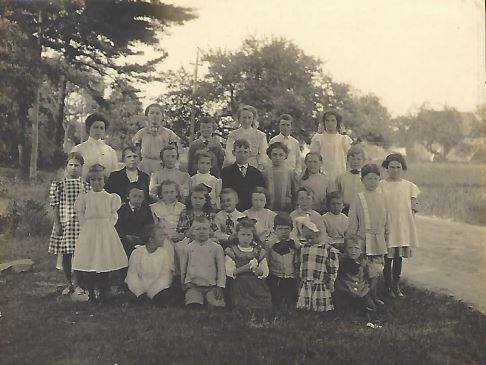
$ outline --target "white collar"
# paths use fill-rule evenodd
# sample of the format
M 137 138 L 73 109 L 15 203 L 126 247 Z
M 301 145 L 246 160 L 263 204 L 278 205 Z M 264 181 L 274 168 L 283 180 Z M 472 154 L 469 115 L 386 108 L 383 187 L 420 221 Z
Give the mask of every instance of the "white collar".
M 285 139 L 290 139 L 291 135 L 290 134 L 287 136 L 286 136 L 281 133 L 280 132 L 280 136 Z
M 87 142 L 94 144 L 100 144 L 104 145 L 105 143 L 106 142 L 102 139 L 96 140 L 93 138 L 89 136 Z
M 197 173 L 198 175 L 202 175 L 205 176 L 210 175 L 210 172 L 205 173 L 201 173 L 198 169 Z
M 250 247 L 242 247 L 238 244 L 237 246 L 240 251 L 245 252 L 253 252 L 253 247 L 249 246 Z
M 238 168 L 241 169 L 243 167 L 248 168 L 249 164 L 248 162 L 244 164 L 241 164 L 241 165 L 237 163 Z

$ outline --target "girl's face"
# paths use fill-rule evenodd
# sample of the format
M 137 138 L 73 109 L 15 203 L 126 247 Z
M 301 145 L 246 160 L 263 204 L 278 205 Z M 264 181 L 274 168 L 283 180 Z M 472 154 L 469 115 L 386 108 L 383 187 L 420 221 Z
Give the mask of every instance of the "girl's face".
M 211 168 L 212 163 L 211 158 L 202 156 L 203 157 L 199 157 L 197 164 L 198 170 L 199 172 L 204 174 L 209 172 Z
M 106 134 L 105 123 L 102 121 L 95 121 L 91 126 L 89 130 L 89 136 L 95 140 L 99 140 L 104 138 Z
M 163 185 L 161 189 L 161 198 L 164 203 L 169 204 L 173 203 L 176 201 L 177 197 L 177 189 L 175 185 L 173 184 L 169 184 L 167 185 Z
M 387 169 L 389 177 L 392 179 L 400 179 L 402 172 L 402 166 L 400 162 L 396 161 L 391 161 L 389 164 Z
M 162 247 L 164 241 L 166 237 L 163 227 L 156 227 L 154 230 L 153 237 L 150 238 L 146 244 L 146 247 L 149 252 L 154 252 L 158 247 Z
M 280 121 L 279 126 L 280 132 L 285 136 L 289 136 L 291 131 L 292 122 L 288 120 L 284 120 L 284 119 Z
M 329 209 L 331 213 L 335 215 L 339 215 L 342 211 L 343 207 L 343 202 L 341 198 L 334 198 L 330 200 L 329 205 Z
M 191 195 L 191 202 L 193 209 L 200 210 L 203 208 L 206 202 L 206 198 L 204 193 L 200 192 L 193 192 Z
M 319 156 L 315 155 L 308 155 L 306 159 L 305 160 L 305 164 L 310 174 L 315 174 L 319 173 L 322 163 L 320 160 Z
M 331 115 L 326 116 L 325 120 L 324 121 L 324 128 L 327 133 L 337 133 L 337 120 L 335 116 L 331 114 Z
M 163 154 L 163 163 L 166 168 L 174 168 L 177 161 L 177 152 L 174 150 L 165 150 Z
M 311 242 L 315 241 L 316 240 L 318 236 L 318 232 L 315 232 L 306 226 L 303 226 L 301 230 L 302 234 L 303 237 Z
M 254 119 L 253 113 L 252 112 L 247 110 L 242 110 L 239 117 L 239 122 L 240 122 L 242 127 L 246 129 L 246 128 L 250 128 L 252 126 Z
M 362 179 L 363 184 L 368 191 L 372 191 L 376 190 L 379 184 L 380 178 L 380 176 L 374 173 L 367 173 Z
M 66 169 L 67 176 L 71 178 L 77 178 L 80 176 L 81 172 L 82 166 L 79 162 L 79 161 L 75 159 L 72 159 L 67 162 Z
M 128 170 L 134 170 L 137 168 L 139 160 L 139 156 L 138 154 L 131 151 L 126 151 L 125 155 L 124 162 Z
M 299 191 L 297 197 L 297 203 L 300 209 L 305 210 L 309 210 L 311 207 L 313 203 L 313 197 L 305 191 Z
M 253 228 L 246 228 L 242 227 L 238 230 L 237 234 L 238 242 L 241 246 L 245 247 L 249 247 L 251 243 L 253 240 Z
M 266 199 L 265 194 L 261 193 L 253 193 L 251 197 L 252 204 L 252 208 L 256 209 L 254 210 L 259 210 L 264 208 L 266 204 Z
M 162 111 L 159 107 L 153 106 L 151 107 L 150 107 L 148 111 L 147 116 L 149 120 L 149 127 L 151 128 L 152 125 L 156 126 L 157 130 L 160 127 L 162 119 Z
M 364 163 L 364 159 L 362 155 L 362 154 L 357 153 L 359 154 L 350 155 L 348 159 L 349 167 L 353 170 L 358 170 L 362 167 Z
M 270 156 L 270 158 L 272 162 L 272 165 L 278 167 L 278 166 L 282 166 L 285 161 L 287 157 L 284 150 L 279 148 L 275 148 L 271 151 Z
M 93 191 L 98 192 L 102 191 L 103 190 L 105 181 L 103 176 L 97 176 L 95 175 L 90 178 L 89 182 Z

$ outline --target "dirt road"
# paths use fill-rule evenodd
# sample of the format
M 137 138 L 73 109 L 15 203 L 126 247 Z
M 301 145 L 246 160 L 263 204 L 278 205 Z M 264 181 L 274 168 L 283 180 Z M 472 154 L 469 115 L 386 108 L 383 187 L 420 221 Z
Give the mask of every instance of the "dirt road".
M 471 305 L 475 308 L 486 314 L 486 227 L 458 223 L 436 218 L 417 216 L 417 224 L 421 246 L 415 250 L 414 257 L 405 261 L 403 277 L 411 283 L 434 291 L 449 294 Z

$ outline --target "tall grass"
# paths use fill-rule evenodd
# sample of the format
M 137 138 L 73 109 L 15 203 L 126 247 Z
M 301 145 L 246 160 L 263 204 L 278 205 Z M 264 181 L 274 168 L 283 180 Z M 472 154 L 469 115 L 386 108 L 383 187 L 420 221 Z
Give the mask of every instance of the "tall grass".
M 440 163 L 411 163 L 408 170 L 405 174 L 405 178 L 417 184 L 422 192 L 419 197 L 422 213 L 473 224 L 486 224 L 486 165 L 482 164 Z

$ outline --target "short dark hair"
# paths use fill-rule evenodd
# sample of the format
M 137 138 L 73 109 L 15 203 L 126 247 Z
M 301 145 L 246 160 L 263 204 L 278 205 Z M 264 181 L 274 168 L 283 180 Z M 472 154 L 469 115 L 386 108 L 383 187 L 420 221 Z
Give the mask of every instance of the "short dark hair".
M 322 118 L 321 120 L 323 124 L 324 129 L 325 131 L 325 120 L 328 116 L 333 115 L 334 115 L 337 121 L 337 129 L 338 131 L 341 129 L 342 117 L 340 113 L 337 110 L 333 109 L 328 109 L 322 114 Z
M 108 121 L 104 115 L 98 112 L 94 112 L 86 117 L 85 122 L 86 131 L 89 133 L 91 127 L 95 122 L 100 121 L 104 123 L 105 129 L 106 130 L 107 130 L 109 126 L 109 122 Z
M 65 161 L 65 165 L 66 165 L 70 162 L 69 161 L 73 159 L 79 162 L 80 165 L 84 165 L 84 159 L 82 155 L 78 152 L 70 152 L 67 156 Z
M 94 164 L 89 167 L 86 179 L 87 182 L 89 182 L 91 178 L 95 177 L 96 176 L 103 176 L 105 184 L 108 178 L 108 177 L 106 173 L 106 169 L 103 165 L 96 163 L 98 164 Z
M 361 169 L 361 177 L 364 178 L 367 174 L 374 173 L 378 175 L 379 176 L 381 176 L 380 170 L 378 166 L 375 164 L 365 164 Z
M 240 138 L 235 141 L 233 145 L 233 150 L 235 150 L 235 148 L 240 147 L 250 148 L 250 144 L 249 143 L 246 139 Z
M 281 212 L 276 215 L 274 219 L 274 227 L 279 226 L 277 225 L 284 226 L 288 226 L 292 228 L 293 228 L 293 223 L 291 218 L 289 214 Z
M 163 111 L 163 107 L 160 104 L 156 103 L 151 103 L 153 104 L 149 104 L 146 108 L 144 113 L 146 117 L 147 115 L 148 117 L 148 115 L 150 108 L 154 107 L 158 108 L 162 111 Z
M 161 150 L 159 154 L 161 160 L 163 160 L 163 155 L 165 151 L 171 150 L 175 150 L 177 154 L 177 159 L 179 159 L 179 153 L 178 149 L 175 145 L 171 144 L 170 145 L 164 146 Z
M 203 157 L 207 157 L 211 159 L 211 164 L 216 158 L 215 156 L 211 151 L 207 150 L 201 150 L 197 152 L 195 156 L 195 160 L 196 164 L 198 163 L 200 158 Z
M 279 118 L 279 122 L 283 120 L 293 122 L 293 117 L 289 114 L 283 113 L 285 114 L 281 114 Z
M 160 199 L 162 196 L 162 189 L 164 186 L 173 185 L 176 187 L 177 192 L 177 196 L 180 197 L 181 193 L 180 192 L 180 188 L 178 183 L 172 180 L 168 179 L 165 180 L 163 180 L 157 187 L 157 191 L 156 189 L 157 195 Z
M 214 126 L 215 121 L 213 120 L 215 119 L 209 116 L 203 116 L 199 121 L 199 127 L 202 124 L 210 124 Z
M 264 194 L 266 199 L 266 203 L 265 208 L 270 202 L 270 197 L 268 191 L 268 190 L 263 187 L 259 186 L 258 186 L 253 189 L 252 189 L 251 193 L 250 197 L 251 196 L 254 194 Z
M 143 186 L 140 183 L 136 182 L 132 182 L 128 184 L 126 191 L 127 197 L 131 191 L 131 190 L 135 189 L 143 191 L 143 192 L 145 196 L 145 190 Z
M 275 142 L 271 144 L 267 147 L 266 153 L 270 158 L 272 150 L 278 148 L 283 150 L 286 156 L 288 156 L 289 152 L 289 150 L 287 146 L 284 143 L 280 142 Z
M 195 223 L 203 223 L 210 224 L 210 223 L 209 219 L 205 216 L 204 215 L 200 216 L 194 217 L 193 221 L 193 225 Z
M 399 162 L 401 164 L 402 168 L 404 171 L 407 170 L 407 165 L 405 159 L 402 154 L 398 153 L 395 153 L 388 155 L 384 161 L 383 160 L 382 166 L 383 168 L 388 169 L 389 163 L 393 161 Z
M 126 156 L 127 151 L 129 151 L 135 153 L 140 159 L 140 154 L 137 147 L 133 146 L 127 146 L 123 148 L 122 153 L 122 160 L 123 162 Z

